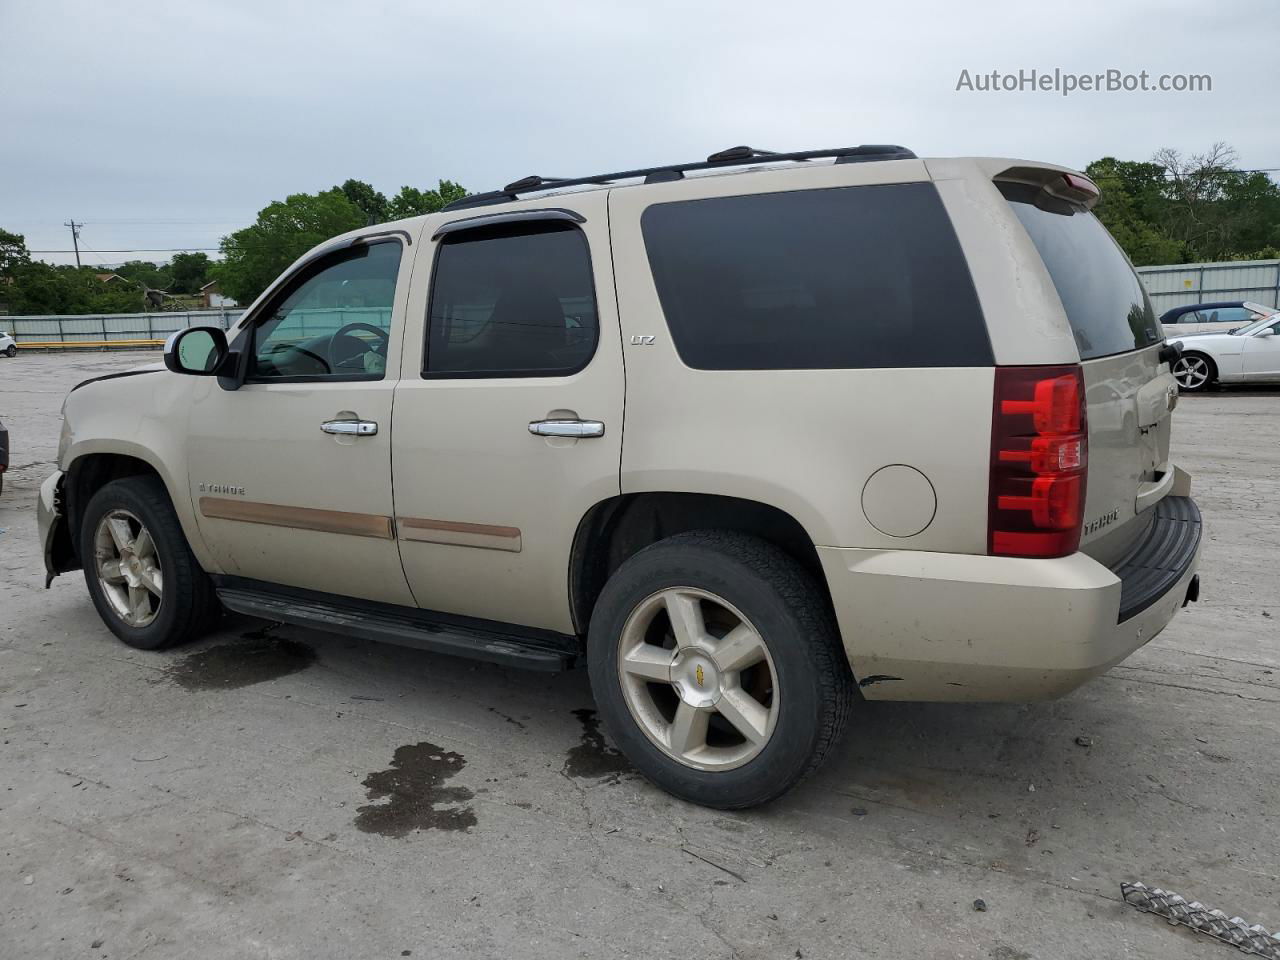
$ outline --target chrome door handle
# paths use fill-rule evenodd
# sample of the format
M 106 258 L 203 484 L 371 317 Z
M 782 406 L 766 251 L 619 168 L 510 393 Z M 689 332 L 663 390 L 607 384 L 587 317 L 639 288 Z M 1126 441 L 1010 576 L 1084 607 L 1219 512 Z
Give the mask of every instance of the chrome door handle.
M 528 429 L 530 433 L 539 436 L 573 438 L 577 439 L 602 437 L 605 433 L 605 424 L 599 421 L 585 420 L 543 420 L 529 423 Z
M 377 422 L 358 420 L 333 420 L 322 423 L 321 428 L 324 433 L 339 435 L 364 436 L 372 436 L 378 434 L 378 426 Z

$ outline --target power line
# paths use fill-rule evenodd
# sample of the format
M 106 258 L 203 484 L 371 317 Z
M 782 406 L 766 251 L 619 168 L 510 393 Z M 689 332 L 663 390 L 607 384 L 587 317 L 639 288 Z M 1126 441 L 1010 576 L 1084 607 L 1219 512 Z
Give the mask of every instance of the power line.
M 217 252 L 221 248 L 178 246 L 167 248 L 144 248 L 110 249 L 96 250 L 97 253 L 121 253 L 154 252 Z M 42 250 L 28 249 L 29 253 L 55 254 L 60 253 L 77 253 L 79 248 L 75 250 L 69 249 L 46 249 Z

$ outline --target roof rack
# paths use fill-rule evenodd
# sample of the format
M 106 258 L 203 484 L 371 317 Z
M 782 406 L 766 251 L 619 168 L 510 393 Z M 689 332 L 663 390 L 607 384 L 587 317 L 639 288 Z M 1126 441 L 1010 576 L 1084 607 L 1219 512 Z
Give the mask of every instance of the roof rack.
M 614 184 L 619 181 L 640 179 L 647 183 L 664 182 L 683 179 L 685 172 L 716 168 L 788 161 L 802 162 L 817 159 L 835 158 L 836 164 L 886 160 L 915 159 L 916 155 L 909 149 L 895 145 L 866 144 L 852 147 L 781 153 L 741 145 L 712 153 L 705 160 L 575 178 L 546 177 L 531 175 L 515 181 L 498 190 L 471 195 L 449 203 L 442 209 L 452 210 L 503 203 L 517 199 L 522 195 L 573 186 Z

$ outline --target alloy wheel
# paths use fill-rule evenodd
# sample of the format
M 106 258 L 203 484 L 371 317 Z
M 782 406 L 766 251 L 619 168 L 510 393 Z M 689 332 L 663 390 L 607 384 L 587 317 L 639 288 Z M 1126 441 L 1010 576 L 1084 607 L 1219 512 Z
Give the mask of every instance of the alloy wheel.
M 1191 356 L 1179 358 L 1175 364 L 1172 372 L 1176 380 L 1182 387 L 1195 390 L 1202 387 L 1208 382 L 1210 374 L 1208 362 L 1203 357 Z
M 151 534 L 138 518 L 127 510 L 115 509 L 104 515 L 97 525 L 94 542 L 96 571 L 103 595 L 115 614 L 129 627 L 142 628 L 153 622 L 162 604 L 163 576 L 159 558 Z
M 624 699 L 632 717 L 653 744 L 669 757 L 696 770 L 719 771 L 734 769 L 752 760 L 765 748 L 776 726 L 779 708 L 777 675 L 768 647 L 758 630 L 732 604 L 710 592 L 692 587 L 673 587 L 653 593 L 634 608 L 623 627 L 618 646 L 618 672 Z

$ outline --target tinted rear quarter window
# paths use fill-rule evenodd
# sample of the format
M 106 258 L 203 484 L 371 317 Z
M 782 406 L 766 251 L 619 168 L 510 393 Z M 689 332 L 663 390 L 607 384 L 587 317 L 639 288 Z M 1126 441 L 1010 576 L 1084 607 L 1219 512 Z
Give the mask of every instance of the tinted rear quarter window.
M 933 184 L 909 183 L 771 193 L 656 204 L 644 211 L 641 224 L 651 269 L 674 344 L 685 364 L 698 369 L 807 369 L 980 366 L 994 363 L 985 325 L 964 257 Z
M 1039 188 L 1027 184 L 1000 183 L 999 188 L 1033 242 L 1053 281 L 1069 321 L 1082 361 L 1130 351 L 1159 342 L 1163 336 L 1146 293 L 1127 259 L 1100 221 L 1092 213 L 1046 196 Z M 1189 315 L 1178 322 L 1195 322 Z

